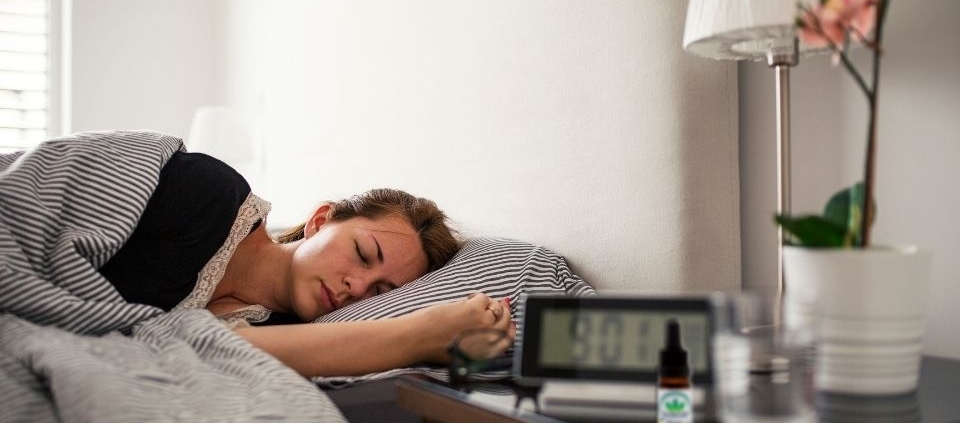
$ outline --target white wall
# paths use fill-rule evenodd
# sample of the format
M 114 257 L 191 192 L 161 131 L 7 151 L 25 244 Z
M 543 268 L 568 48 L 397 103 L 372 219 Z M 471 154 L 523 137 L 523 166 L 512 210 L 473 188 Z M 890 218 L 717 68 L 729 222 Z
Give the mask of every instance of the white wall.
M 565 255 L 579 274 L 602 288 L 653 291 L 691 291 L 739 287 L 739 232 L 735 64 L 697 59 L 680 48 L 686 2 L 549 0 L 516 2 L 382 1 L 336 2 L 239 0 L 228 3 L 228 94 L 231 104 L 250 114 L 261 138 L 267 170 L 260 191 L 275 204 L 272 224 L 296 222 L 322 199 L 337 198 L 377 186 L 392 186 L 437 200 L 468 234 L 507 236 L 540 243 Z
M 960 358 L 960 337 L 955 326 L 960 319 L 960 239 L 956 215 L 960 205 L 960 192 L 951 185 L 960 178 L 960 169 L 955 163 L 960 154 L 960 77 L 960 2 L 948 0 L 893 1 L 885 34 L 885 52 L 881 66 L 878 191 L 878 215 L 874 234 L 876 244 L 915 244 L 932 249 L 935 255 L 930 293 L 925 353 Z M 830 68 L 828 56 L 805 59 L 791 71 L 793 135 L 793 205 L 796 212 L 818 212 L 832 192 L 861 179 L 866 120 L 864 99 L 843 70 Z M 743 282 L 747 288 L 769 288 L 776 282 L 776 236 L 772 216 L 775 206 L 775 128 L 773 71 L 762 64 L 750 63 L 740 65 L 741 181 L 742 192 Z M 861 66 L 869 64 L 862 50 L 856 57 Z
M 71 2 L 73 11 L 72 25 L 72 80 L 71 97 L 72 125 L 63 132 L 106 129 L 152 129 L 186 137 L 194 110 L 201 105 L 223 103 L 222 64 L 222 0 L 76 0 Z
M 150 128 L 186 137 L 194 110 L 203 105 L 228 104 L 243 112 L 261 148 L 266 171 L 251 177 L 255 189 L 274 202 L 273 226 L 296 222 L 320 199 L 341 197 L 376 186 L 393 186 L 436 199 L 468 234 L 508 236 L 543 244 L 567 256 L 576 271 L 602 288 L 653 291 L 701 291 L 739 287 L 739 248 L 736 134 L 736 69 L 733 64 L 703 60 L 684 53 L 679 46 L 685 9 L 684 2 L 634 1 L 551 1 L 505 2 L 388 1 L 338 2 L 240 0 L 210 1 L 87 0 L 73 2 L 72 130 Z

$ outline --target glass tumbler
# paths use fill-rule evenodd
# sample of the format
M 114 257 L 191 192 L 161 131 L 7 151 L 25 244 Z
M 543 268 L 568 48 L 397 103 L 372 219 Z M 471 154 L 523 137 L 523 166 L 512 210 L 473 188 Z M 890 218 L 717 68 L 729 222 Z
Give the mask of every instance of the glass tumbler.
M 714 341 L 714 357 L 718 378 L 716 385 L 717 410 L 722 423 L 760 422 L 783 423 L 796 423 L 817 422 L 817 417 L 814 405 L 813 367 L 815 352 L 812 333 L 807 327 L 786 328 L 782 325 L 773 325 L 775 313 L 773 298 L 753 293 L 747 293 L 731 297 L 730 327 L 717 331 Z

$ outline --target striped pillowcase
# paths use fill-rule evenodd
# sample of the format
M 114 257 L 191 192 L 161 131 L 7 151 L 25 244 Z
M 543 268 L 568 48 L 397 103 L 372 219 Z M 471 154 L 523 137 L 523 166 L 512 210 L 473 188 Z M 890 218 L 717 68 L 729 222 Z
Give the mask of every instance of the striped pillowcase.
M 589 295 L 595 293 L 591 286 L 570 271 L 563 257 L 542 247 L 516 240 L 497 238 L 470 238 L 457 254 L 443 267 L 394 290 L 332 312 L 317 319 L 315 323 L 377 319 L 401 316 L 428 306 L 462 300 L 472 293 L 481 292 L 494 299 L 511 298 L 511 312 L 516 317 L 520 294 L 563 294 L 576 296 Z
M 318 318 L 315 322 L 319 323 L 377 319 L 401 316 L 428 306 L 464 300 L 470 293 L 481 292 L 494 299 L 511 298 L 511 314 L 518 327 L 522 317 L 521 294 L 561 294 L 573 296 L 595 295 L 595 289 L 571 272 L 562 256 L 542 247 L 512 239 L 478 237 L 469 239 L 461 250 L 443 267 L 401 287 L 383 294 L 343 308 Z M 313 378 L 314 382 L 329 388 L 345 387 L 356 383 L 387 378 L 410 373 L 419 373 L 445 380 L 447 370 L 424 365 L 359 376 Z

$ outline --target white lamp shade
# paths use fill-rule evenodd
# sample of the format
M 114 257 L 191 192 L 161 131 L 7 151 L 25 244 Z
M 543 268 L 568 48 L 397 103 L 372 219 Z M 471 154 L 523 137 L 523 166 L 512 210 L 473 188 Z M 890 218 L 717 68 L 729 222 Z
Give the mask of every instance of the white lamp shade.
M 687 51 L 708 58 L 738 60 L 742 59 L 765 60 L 768 52 L 784 49 L 792 49 L 796 36 L 795 21 L 798 11 L 797 0 L 689 0 L 683 42 L 684 47 Z M 814 51 L 801 44 L 799 48 L 801 54 Z

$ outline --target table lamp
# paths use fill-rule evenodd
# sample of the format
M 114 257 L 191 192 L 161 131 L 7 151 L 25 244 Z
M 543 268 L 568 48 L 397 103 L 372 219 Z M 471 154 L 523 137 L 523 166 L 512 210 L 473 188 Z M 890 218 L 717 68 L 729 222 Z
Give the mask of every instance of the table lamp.
M 263 153 L 254 136 L 253 125 L 254 119 L 247 117 L 234 108 L 223 106 L 202 106 L 195 111 L 188 136 L 185 142 L 187 149 L 192 152 L 200 152 L 208 154 L 228 164 L 244 176 L 247 181 L 254 189 L 261 190 L 263 171 Z
M 716 59 L 765 61 L 776 71 L 778 184 L 778 214 L 790 213 L 790 132 L 789 109 L 789 68 L 797 64 L 799 55 L 815 51 L 798 43 L 795 26 L 797 11 L 796 0 L 689 0 L 683 42 L 683 46 L 687 51 L 700 56 Z M 777 308 L 782 304 L 784 288 L 782 251 L 784 236 L 783 230 L 778 228 L 778 261 Z

